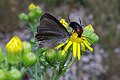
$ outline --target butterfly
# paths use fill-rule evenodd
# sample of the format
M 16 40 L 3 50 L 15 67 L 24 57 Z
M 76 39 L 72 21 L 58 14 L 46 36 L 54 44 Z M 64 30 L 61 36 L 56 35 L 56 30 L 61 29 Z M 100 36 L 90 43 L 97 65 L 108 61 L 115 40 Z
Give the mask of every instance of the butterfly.
M 54 48 L 61 43 L 65 42 L 71 35 L 71 33 L 67 31 L 67 29 L 58 21 L 60 20 L 58 20 L 53 16 L 48 13 L 44 13 L 41 17 L 40 19 L 40 23 L 37 28 L 37 34 L 35 36 L 38 41 L 41 48 Z M 70 22 L 69 26 L 78 34 L 78 37 L 80 37 L 83 32 L 83 29 L 81 25 L 76 22 Z

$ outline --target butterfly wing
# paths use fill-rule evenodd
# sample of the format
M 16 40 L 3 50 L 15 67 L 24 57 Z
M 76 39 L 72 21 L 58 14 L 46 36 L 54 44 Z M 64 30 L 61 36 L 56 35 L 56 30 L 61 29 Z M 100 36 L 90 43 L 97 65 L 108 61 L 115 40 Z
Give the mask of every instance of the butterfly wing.
M 45 48 L 53 48 L 57 46 L 59 44 L 63 42 L 65 42 L 65 40 L 69 38 L 69 34 L 65 27 L 54 17 L 51 15 L 47 13 L 46 13 L 42 15 L 40 20 L 40 24 L 37 29 L 37 32 L 36 37 L 39 42 L 40 46 L 40 47 Z

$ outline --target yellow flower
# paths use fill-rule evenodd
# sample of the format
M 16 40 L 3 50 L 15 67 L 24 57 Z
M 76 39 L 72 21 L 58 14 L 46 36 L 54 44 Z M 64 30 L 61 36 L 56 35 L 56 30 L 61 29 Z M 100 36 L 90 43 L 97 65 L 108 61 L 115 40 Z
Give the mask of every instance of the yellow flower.
M 20 41 L 19 37 L 16 36 L 12 37 L 12 38 L 6 45 L 7 59 L 10 63 L 15 64 L 19 63 L 21 61 L 21 57 L 22 53 L 21 55 L 23 48 L 23 46 L 21 40 Z
M 23 48 L 23 46 L 21 40 L 20 41 L 19 37 L 15 36 L 7 43 L 6 48 L 7 52 L 13 54 L 21 53 Z
M 32 2 L 29 6 L 29 10 L 35 9 L 39 6 L 37 6 L 33 3 Z
M 66 44 L 64 43 L 62 43 L 56 47 L 54 48 L 57 49 L 58 49 L 65 45 L 65 48 L 63 49 L 61 54 L 64 55 L 65 53 L 69 48 L 69 47 L 73 45 L 73 57 L 76 57 L 77 54 L 79 61 L 81 57 L 81 50 L 84 51 L 86 50 L 86 48 L 90 50 L 91 51 L 93 51 L 93 48 L 90 47 L 91 45 L 87 40 L 85 36 L 84 37 L 83 33 L 81 37 L 78 37 L 78 34 L 74 32 L 74 34 L 73 32 L 69 39 L 66 40 Z M 90 26 L 89 26 L 90 28 L 92 27 Z M 88 27 L 88 26 L 87 25 L 87 27 Z

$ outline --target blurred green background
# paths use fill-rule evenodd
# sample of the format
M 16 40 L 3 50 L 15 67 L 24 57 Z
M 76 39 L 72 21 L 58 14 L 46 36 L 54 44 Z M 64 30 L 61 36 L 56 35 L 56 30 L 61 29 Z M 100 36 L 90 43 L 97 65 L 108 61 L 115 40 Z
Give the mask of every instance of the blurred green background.
M 5 43 L 9 40 L 11 36 L 15 35 L 19 35 L 21 39 L 22 38 L 27 35 L 28 36 L 22 40 L 29 40 L 29 38 L 33 35 L 30 35 L 30 32 L 26 30 L 25 25 L 19 21 L 18 17 L 19 13 L 23 12 L 27 13 L 27 9 L 30 3 L 34 3 L 40 6 L 41 8 L 44 12 L 48 12 L 58 17 L 59 18 L 64 18 L 67 20 L 70 13 L 74 11 L 75 12 L 79 14 L 79 12 L 83 14 L 81 16 L 85 25 L 89 23 L 91 23 L 95 29 L 95 32 L 99 35 L 100 39 L 97 45 L 94 46 L 95 50 L 94 53 L 90 53 L 90 56 L 86 56 L 80 61 L 79 61 L 73 65 L 66 75 L 61 78 L 61 80 L 73 80 L 73 79 L 69 77 L 72 75 L 73 77 L 74 75 L 74 80 L 120 80 L 120 68 L 119 70 L 120 62 L 120 16 L 120 0 L 0 0 L 0 47 L 4 47 Z M 98 63 L 96 60 L 97 57 Z M 92 58 L 90 57 L 91 55 L 92 57 Z M 84 67 L 86 67 L 87 64 L 87 68 Z M 90 66 L 91 64 L 92 66 L 92 67 Z M 93 65 L 94 62 L 94 67 Z

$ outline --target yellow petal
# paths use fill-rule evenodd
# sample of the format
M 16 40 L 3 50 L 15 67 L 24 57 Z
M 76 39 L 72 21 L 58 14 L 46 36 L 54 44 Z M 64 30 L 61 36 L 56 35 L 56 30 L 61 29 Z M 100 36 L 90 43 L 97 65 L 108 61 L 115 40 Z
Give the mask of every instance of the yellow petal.
M 65 43 L 62 43 L 55 47 L 55 49 L 58 49 L 65 45 L 69 40 L 67 39 Z
M 62 55 L 66 54 L 65 53 L 72 44 L 72 41 L 69 41 L 65 47 L 62 51 Z
M 93 47 L 92 49 L 84 40 L 83 42 L 87 48 L 91 51 L 93 51 Z
M 54 48 L 57 49 L 58 49 L 62 47 L 63 45 L 64 47 L 64 43 L 60 44 L 56 47 Z
M 80 48 L 80 43 L 77 44 L 78 55 L 78 59 L 79 61 L 81 57 Z
M 60 22 L 67 30 L 68 28 L 68 23 L 64 20 L 66 19 L 61 19 Z
M 77 42 L 73 42 L 73 56 L 76 57 L 77 49 Z
M 87 44 L 91 46 L 91 45 L 87 40 L 86 38 L 84 39 Z

